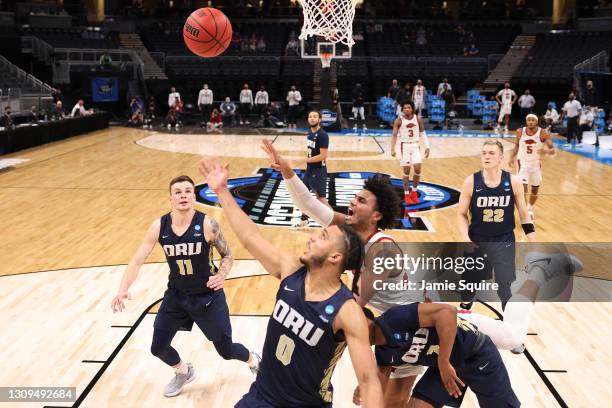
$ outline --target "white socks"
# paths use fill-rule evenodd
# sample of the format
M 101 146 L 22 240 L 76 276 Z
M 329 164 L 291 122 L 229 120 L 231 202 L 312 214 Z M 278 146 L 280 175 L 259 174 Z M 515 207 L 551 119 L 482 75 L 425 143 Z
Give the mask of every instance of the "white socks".
M 188 374 L 188 368 L 187 364 L 183 361 L 181 360 L 179 364 L 177 366 L 173 367 L 176 373 L 179 374 L 184 375 Z

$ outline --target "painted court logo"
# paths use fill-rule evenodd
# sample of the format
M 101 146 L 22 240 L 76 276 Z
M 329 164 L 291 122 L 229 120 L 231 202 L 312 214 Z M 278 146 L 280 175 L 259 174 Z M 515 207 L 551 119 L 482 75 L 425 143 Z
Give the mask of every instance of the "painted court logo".
M 238 204 L 255 223 L 263 225 L 290 227 L 295 217 L 292 200 L 280 173 L 274 169 L 260 168 L 254 176 L 231 179 L 227 182 L 229 189 Z M 366 179 L 376 174 L 372 172 L 340 172 L 336 173 L 328 173 L 328 201 L 335 211 L 346 213 L 350 200 L 362 189 Z M 413 214 L 423 211 L 443 208 L 457 204 L 460 192 L 452 188 L 436 184 L 423 182 L 418 185 L 419 199 L 419 204 L 410 205 L 407 209 Z M 394 229 L 429 231 L 428 225 L 422 217 L 398 218 Z M 210 190 L 206 184 L 196 186 L 196 196 L 199 203 L 212 206 L 218 205 L 218 200 L 215 193 Z M 399 196 L 403 197 L 403 187 L 401 179 L 391 178 L 390 181 L 397 190 Z M 295 170 L 299 177 L 303 177 L 304 170 Z M 315 222 L 311 220 L 310 226 L 318 226 Z

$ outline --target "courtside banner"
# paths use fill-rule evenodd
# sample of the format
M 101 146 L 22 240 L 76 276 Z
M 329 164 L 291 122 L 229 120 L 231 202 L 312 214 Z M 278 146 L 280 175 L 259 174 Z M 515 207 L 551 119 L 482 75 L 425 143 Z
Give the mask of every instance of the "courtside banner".
M 361 276 L 361 287 L 372 288 L 375 296 L 398 303 L 427 300 L 449 302 L 476 301 L 498 302 L 502 300 L 512 302 L 612 302 L 612 243 L 518 243 L 506 241 L 471 243 L 443 242 L 425 243 L 388 242 L 371 244 Z
M 119 84 L 117 78 L 107 77 L 98 77 L 92 79 L 92 98 L 93 102 L 117 102 L 119 95 Z

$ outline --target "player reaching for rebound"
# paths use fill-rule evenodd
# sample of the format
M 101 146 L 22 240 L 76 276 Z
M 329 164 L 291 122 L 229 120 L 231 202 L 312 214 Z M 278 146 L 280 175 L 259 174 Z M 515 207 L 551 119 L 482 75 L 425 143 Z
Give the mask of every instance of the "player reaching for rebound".
M 552 141 L 552 138 L 548 131 L 538 126 L 538 117 L 533 114 L 526 115 L 526 127 L 518 129 L 516 133 L 516 146 L 510 159 L 509 164 L 511 168 L 514 164 L 515 160 L 517 160 L 518 171 L 517 176 L 523 184 L 525 195 L 527 195 L 529 186 L 531 183 L 531 193 L 529 196 L 527 209 L 533 222 L 534 216 L 533 207 L 538 197 L 538 192 L 542 181 L 541 160 L 541 153 L 554 155 L 555 151 Z
M 402 107 L 403 116 L 395 120 L 393 127 L 391 142 L 391 155 L 396 158 L 396 146 L 399 136 L 400 158 L 400 164 L 403 170 L 403 180 L 405 196 L 405 201 L 407 205 L 417 204 L 419 200 L 417 189 L 421 174 L 422 163 L 420 146 L 421 142 L 425 145 L 425 158 L 428 158 L 430 153 L 430 147 L 422 120 L 415 115 L 415 105 L 411 102 L 405 102 Z M 411 186 L 410 179 L 410 169 L 414 165 L 414 175 Z
M 232 342 L 232 334 L 228 307 L 223 289 L 224 281 L 232 266 L 233 256 L 217 222 L 194 208 L 195 192 L 194 182 L 187 176 L 179 176 L 171 181 L 169 186 L 170 194 L 171 212 L 153 221 L 146 234 L 144 240 L 129 263 L 123 275 L 118 293 L 112 301 L 113 313 L 125 309 L 124 300 L 131 298 L 128 290 L 137 277 L 139 270 L 155 246 L 156 240 L 162 246 L 170 269 L 168 288 L 155 319 L 151 353 L 175 370 L 175 378 L 164 388 L 164 396 L 173 397 L 180 393 L 184 385 L 194 380 L 196 375 L 192 363 L 185 363 L 170 343 L 180 328 L 191 328 L 194 321 L 212 343 L 219 354 L 223 359 L 237 359 L 248 363 L 254 374 L 258 369 L 259 357 L 256 353 L 250 352 L 241 344 Z M 214 246 L 222 257 L 219 271 L 212 265 L 212 250 Z
M 243 245 L 262 265 L 270 274 L 280 280 L 275 306 L 269 321 L 257 378 L 246 395 L 236 404 L 236 408 L 309 407 L 331 407 L 333 398 L 331 380 L 336 363 L 347 345 L 359 384 L 363 392 L 365 407 L 383 407 L 383 401 L 375 363 L 369 340 L 366 318 L 353 298 L 353 294 L 339 279 L 345 269 L 357 270 L 362 263 L 363 245 L 358 236 L 349 226 L 331 226 L 311 235 L 304 254 L 298 257 L 273 246 L 261 233 L 253 221 L 241 210 L 227 187 L 228 165 L 222 166 L 217 162 L 202 160 L 200 170 L 209 186 L 216 194 L 230 225 Z M 358 290 L 354 279 L 353 292 Z
M 262 147 L 272 160 L 272 167 L 280 170 L 295 205 L 325 228 L 331 225 L 347 225 L 353 228 L 365 243 L 365 257 L 357 284 L 360 292 L 356 297 L 359 305 L 368 306 L 382 312 L 394 306 L 426 300 L 424 294 L 413 291 L 393 291 L 389 290 L 375 291 L 373 281 L 377 279 L 390 284 L 401 284 L 409 277 L 418 278 L 402 270 L 388 268 L 381 274 L 372 273 L 373 259 L 383 257 L 392 258 L 402 253 L 397 245 L 373 245 L 377 243 L 396 242 L 384 230 L 393 226 L 395 220 L 400 214 L 400 203 L 395 189 L 390 183 L 388 177 L 376 175 L 367 179 L 364 184 L 364 188 L 351 199 L 346 214 L 335 212 L 330 208 L 315 199 L 291 168 L 288 161 L 279 154 L 269 140 L 263 138 Z M 384 397 L 385 407 L 405 407 L 416 377 L 425 371 L 425 367 L 405 365 L 394 370 L 390 376 L 391 380 L 385 390 Z

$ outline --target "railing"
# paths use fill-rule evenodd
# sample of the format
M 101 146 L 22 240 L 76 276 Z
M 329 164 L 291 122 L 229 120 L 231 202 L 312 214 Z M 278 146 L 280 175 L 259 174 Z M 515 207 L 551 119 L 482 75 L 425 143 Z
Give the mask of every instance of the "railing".
M 0 55 L 0 70 L 4 73 L 8 73 L 11 77 L 16 79 L 18 83 L 23 82 L 31 89 L 37 93 L 49 94 L 55 92 L 56 90 L 47 84 L 41 81 L 32 75 L 27 73 L 23 70 L 12 63 L 4 57 Z
M 165 71 L 165 67 L 166 55 L 164 52 L 150 52 L 149 50 L 149 54 L 158 65 L 161 69 Z
M 585 91 L 584 87 L 585 85 L 580 81 L 579 74 L 581 72 L 606 73 L 610 72 L 609 66 L 608 64 L 609 60 L 609 56 L 606 51 L 602 51 L 597 54 L 575 65 L 573 73 L 574 81 L 574 86 L 578 88 L 581 94 Z
M 401 56 L 382 56 L 376 57 L 356 56 L 352 56 L 349 61 L 368 62 L 375 62 L 388 60 L 405 62 L 442 63 L 460 63 L 487 64 L 487 59 L 483 57 L 433 57 L 429 56 L 425 57 Z M 251 61 L 294 61 L 303 60 L 302 58 L 293 56 L 222 56 L 214 58 L 213 62 L 224 61 L 230 62 L 234 61 L 238 62 L 246 60 Z M 195 56 L 186 55 L 184 56 L 165 56 L 164 63 L 183 62 L 191 62 L 198 61 L 205 64 L 208 60 Z M 149 53 L 152 54 L 164 54 L 162 53 Z M 157 57 L 153 57 L 155 58 L 157 62 Z
M 69 48 L 55 48 L 50 44 L 34 36 L 24 36 L 22 39 L 22 50 L 31 50 L 33 55 L 38 59 L 48 64 L 58 62 L 62 62 L 68 65 L 98 65 L 101 57 L 105 55 L 111 56 L 112 64 L 124 64 L 132 66 L 134 78 L 143 77 L 144 68 L 144 64 L 141 59 L 134 50 L 116 49 L 91 49 Z

